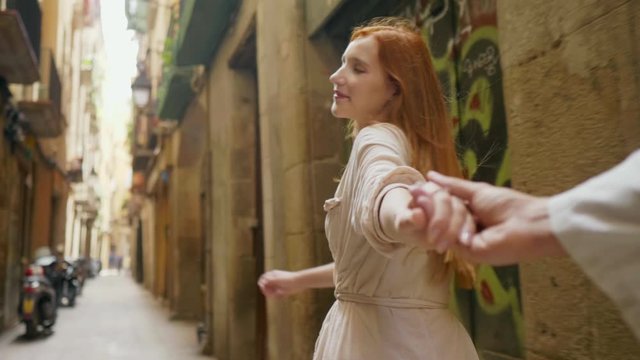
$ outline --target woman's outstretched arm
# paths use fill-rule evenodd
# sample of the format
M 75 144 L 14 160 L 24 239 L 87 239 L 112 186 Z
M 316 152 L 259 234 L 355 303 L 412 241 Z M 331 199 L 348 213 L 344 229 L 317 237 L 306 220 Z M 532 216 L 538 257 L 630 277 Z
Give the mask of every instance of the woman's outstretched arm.
M 293 272 L 278 270 L 272 270 L 265 273 L 259 279 L 258 284 L 263 294 L 267 297 L 282 297 L 294 294 L 306 289 L 321 288 L 330 288 L 335 286 L 333 277 L 335 265 L 333 262 L 325 265 Z

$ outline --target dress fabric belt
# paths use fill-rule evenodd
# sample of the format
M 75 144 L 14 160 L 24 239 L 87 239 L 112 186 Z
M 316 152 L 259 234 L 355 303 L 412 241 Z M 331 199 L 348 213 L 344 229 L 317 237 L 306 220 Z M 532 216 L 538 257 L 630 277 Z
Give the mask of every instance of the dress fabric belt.
M 336 299 L 340 301 L 376 305 L 385 307 L 396 308 L 419 309 L 431 309 L 438 310 L 447 309 L 447 304 L 438 302 L 421 299 L 401 298 L 392 298 L 372 297 L 360 294 L 347 293 L 341 292 L 336 292 L 335 295 Z

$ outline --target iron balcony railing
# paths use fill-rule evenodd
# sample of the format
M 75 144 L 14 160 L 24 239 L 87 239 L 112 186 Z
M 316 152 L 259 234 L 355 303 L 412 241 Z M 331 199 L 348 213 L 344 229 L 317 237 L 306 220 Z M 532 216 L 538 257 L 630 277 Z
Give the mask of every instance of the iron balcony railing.
M 25 115 L 26 124 L 31 132 L 37 137 L 48 138 L 56 137 L 62 134 L 64 125 L 61 113 L 62 89 L 60 78 L 52 52 L 48 49 L 41 49 L 40 74 L 40 82 L 36 84 L 37 88 L 37 94 L 35 98 L 25 99 L 18 102 L 18 106 Z

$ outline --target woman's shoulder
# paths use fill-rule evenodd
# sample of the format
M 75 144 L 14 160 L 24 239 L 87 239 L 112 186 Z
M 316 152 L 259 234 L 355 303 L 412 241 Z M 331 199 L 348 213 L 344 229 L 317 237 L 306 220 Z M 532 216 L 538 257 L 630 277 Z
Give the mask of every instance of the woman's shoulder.
M 408 144 L 408 142 L 404 133 L 398 126 L 390 123 L 377 123 L 365 127 L 358 132 L 354 142 L 354 148 L 361 148 L 373 145 L 381 145 L 393 148 L 394 149 L 406 151 Z
M 373 124 L 369 125 L 361 129 L 358 133 L 357 137 L 360 136 L 384 135 L 391 136 L 404 136 L 403 131 L 398 126 L 391 123 L 383 122 Z

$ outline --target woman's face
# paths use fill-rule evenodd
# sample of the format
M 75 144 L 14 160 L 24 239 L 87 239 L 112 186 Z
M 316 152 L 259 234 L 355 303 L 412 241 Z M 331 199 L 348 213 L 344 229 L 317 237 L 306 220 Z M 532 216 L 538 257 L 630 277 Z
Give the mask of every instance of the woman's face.
M 342 66 L 329 78 L 334 90 L 331 111 L 333 115 L 339 118 L 348 118 L 354 120 L 359 128 L 378 122 L 386 121 L 387 113 L 386 105 L 394 95 L 396 89 L 383 69 L 380 63 L 378 53 L 378 42 L 371 36 L 366 36 L 350 42 L 342 56 Z

